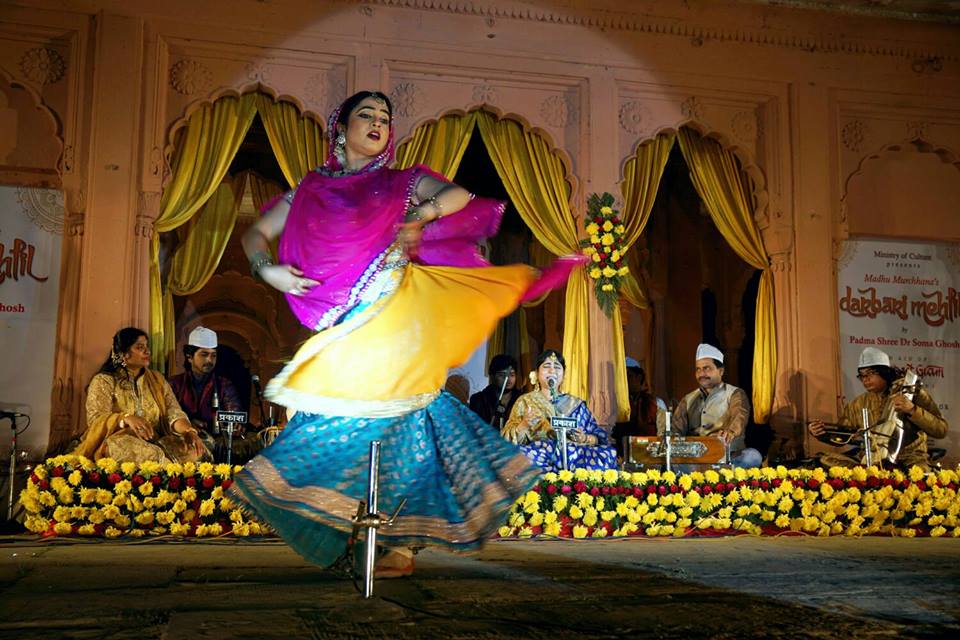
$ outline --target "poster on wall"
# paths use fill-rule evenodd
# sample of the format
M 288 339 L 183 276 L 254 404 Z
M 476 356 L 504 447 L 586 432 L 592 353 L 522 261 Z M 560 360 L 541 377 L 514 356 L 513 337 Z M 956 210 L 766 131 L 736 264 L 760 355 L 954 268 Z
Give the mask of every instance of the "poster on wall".
M 915 369 L 950 426 L 946 439 L 928 441 L 928 447 L 946 448 L 944 463 L 953 466 L 960 460 L 960 310 L 960 246 L 954 244 L 858 238 L 847 241 L 838 266 L 840 352 L 845 399 L 849 401 L 864 391 L 856 376 L 859 353 L 867 346 L 874 346 L 889 354 L 893 367 Z
M 37 459 L 45 453 L 49 436 L 59 293 L 59 285 L 64 209 L 62 193 L 56 190 L 7 186 L 0 186 L 0 340 L 3 355 L 0 359 L 0 410 L 29 415 L 29 427 L 18 439 L 18 448 L 28 452 L 30 458 Z M 5 419 L 0 422 L 0 450 L 9 455 L 10 439 L 9 422 Z M 17 424 L 22 429 L 26 424 L 26 417 L 18 417 Z

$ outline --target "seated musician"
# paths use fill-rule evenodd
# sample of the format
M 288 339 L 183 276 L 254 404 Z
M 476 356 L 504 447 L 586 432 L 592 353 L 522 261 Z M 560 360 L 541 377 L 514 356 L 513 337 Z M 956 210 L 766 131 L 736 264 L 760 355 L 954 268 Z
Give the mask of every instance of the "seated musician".
M 913 400 L 908 399 L 902 391 L 904 373 L 891 366 L 888 354 L 875 347 L 866 347 L 859 356 L 857 376 L 866 391 L 844 406 L 837 428 L 842 431 L 855 432 L 862 424 L 862 409 L 867 408 L 870 425 L 877 425 L 892 417 L 894 412 L 901 418 L 904 429 L 903 445 L 896 459 L 896 466 L 905 470 L 915 465 L 927 470 L 931 467 L 927 446 L 927 437 L 942 438 L 946 436 L 948 425 L 929 393 L 922 386 L 914 395 Z M 862 450 L 856 458 L 836 452 L 823 453 L 819 458 L 819 463 L 824 466 L 856 466 L 864 463 L 865 456 Z M 822 420 L 812 420 L 808 426 L 809 433 L 823 439 L 827 428 Z M 878 454 L 877 447 L 883 444 L 880 437 L 874 437 L 872 450 Z M 874 455 L 875 463 L 879 466 L 878 455 Z M 833 444 L 828 438 L 824 440 Z
M 225 460 L 225 452 L 220 450 L 225 446 L 225 438 L 216 432 L 214 421 L 214 398 L 216 396 L 220 411 L 243 411 L 238 394 L 230 380 L 216 373 L 218 340 L 216 332 L 198 325 L 188 336 L 188 342 L 184 347 L 184 372 L 171 377 L 169 381 L 178 401 L 208 448 L 218 452 L 217 458 Z M 232 461 L 242 463 L 253 457 L 261 449 L 258 438 L 244 438 L 242 425 L 234 425 Z
M 488 367 L 489 384 L 482 390 L 470 396 L 469 403 L 470 408 L 488 424 L 495 426 L 498 431 L 501 429 L 514 404 L 521 393 L 516 384 L 518 367 L 516 359 L 506 354 L 497 354 L 492 358 Z
M 501 432 L 504 437 L 521 448 L 527 457 L 547 471 L 559 471 L 562 467 L 562 456 L 557 446 L 556 435 L 550 424 L 550 418 L 554 416 L 572 417 L 576 420 L 577 428 L 567 432 L 567 456 L 569 469 L 583 468 L 604 470 L 616 468 L 616 450 L 610 445 L 608 433 L 600 427 L 582 399 L 558 391 L 564 377 L 565 361 L 562 355 L 554 350 L 546 350 L 538 356 L 536 372 L 531 372 L 531 381 L 535 386 L 534 390 L 518 397 L 508 419 Z
M 756 449 L 745 447 L 745 433 L 751 410 L 749 399 L 742 389 L 723 382 L 724 366 L 724 356 L 720 350 L 710 344 L 700 344 L 696 352 L 695 371 L 698 387 L 683 398 L 671 418 L 672 435 L 716 436 L 729 446 L 730 461 L 733 466 L 744 468 L 759 467 L 764 459 Z M 658 424 L 658 431 L 661 436 L 665 427 Z
M 629 398 L 630 414 L 629 420 L 624 422 L 618 422 L 614 427 L 612 435 L 615 442 L 620 456 L 626 458 L 628 440 L 629 436 L 653 436 L 657 434 L 656 424 L 659 405 L 661 401 L 650 392 L 647 384 L 645 371 L 635 359 L 628 356 L 625 360 Z
M 110 353 L 88 386 L 86 402 L 86 427 L 75 453 L 91 459 L 112 458 L 121 462 L 194 462 L 212 458 L 182 410 L 163 376 L 149 369 L 151 356 L 146 332 L 134 327 L 127 327 L 114 334 Z

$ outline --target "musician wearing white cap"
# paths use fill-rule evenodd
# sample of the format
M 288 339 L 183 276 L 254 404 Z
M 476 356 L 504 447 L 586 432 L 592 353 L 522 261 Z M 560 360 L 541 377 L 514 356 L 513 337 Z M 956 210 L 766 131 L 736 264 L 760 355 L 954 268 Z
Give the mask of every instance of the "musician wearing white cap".
M 243 411 L 237 392 L 229 379 L 215 373 L 218 343 L 216 332 L 199 325 L 189 333 L 188 342 L 183 349 L 184 357 L 184 373 L 171 377 L 169 381 L 179 403 L 206 442 L 213 436 L 214 397 L 216 397 L 219 411 Z
M 745 446 L 745 433 L 751 410 L 749 399 L 743 390 L 723 381 L 724 365 L 724 355 L 720 350 L 710 344 L 700 344 L 696 351 L 695 371 L 698 387 L 683 398 L 673 415 L 671 428 L 673 435 L 716 436 L 725 442 L 729 448 L 731 465 L 744 468 L 759 467 L 763 459 L 759 451 Z M 657 430 L 662 436 L 663 428 L 661 424 Z
M 896 457 L 895 466 L 905 469 L 915 465 L 927 470 L 931 467 L 927 444 L 927 438 L 945 438 L 948 429 L 948 425 L 931 396 L 923 387 L 912 389 L 904 387 L 904 373 L 891 365 L 889 355 L 875 347 L 865 347 L 858 360 L 858 378 L 866 391 L 844 407 L 838 423 L 830 426 L 837 431 L 851 433 L 862 427 L 862 410 L 867 409 L 870 424 L 876 432 L 877 426 L 899 417 L 902 424 L 904 436 L 900 450 Z M 862 449 L 856 458 L 839 453 L 829 452 L 820 455 L 819 461 L 822 466 L 854 466 L 865 463 Z M 807 425 L 810 434 L 833 444 L 832 439 L 826 437 L 827 425 L 821 420 L 813 420 Z M 875 436 L 872 449 L 876 451 L 880 445 L 886 445 L 884 436 Z M 880 464 L 882 460 L 876 460 L 873 464 Z

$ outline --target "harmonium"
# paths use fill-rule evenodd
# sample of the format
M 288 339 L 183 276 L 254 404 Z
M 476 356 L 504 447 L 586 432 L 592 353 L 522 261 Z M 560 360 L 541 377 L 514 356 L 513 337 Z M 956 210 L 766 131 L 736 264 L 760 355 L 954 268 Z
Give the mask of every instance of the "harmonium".
M 670 436 L 670 464 L 691 464 L 721 466 L 728 464 L 728 452 L 725 443 L 716 436 Z M 627 454 L 627 463 L 640 467 L 661 467 L 666 464 L 667 446 L 664 438 L 660 436 L 630 436 Z

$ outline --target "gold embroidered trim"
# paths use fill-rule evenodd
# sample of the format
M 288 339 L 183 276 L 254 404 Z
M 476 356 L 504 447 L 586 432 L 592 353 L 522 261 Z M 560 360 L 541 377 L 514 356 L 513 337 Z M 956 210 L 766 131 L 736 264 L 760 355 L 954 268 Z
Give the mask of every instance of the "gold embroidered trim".
M 448 522 L 440 518 L 400 514 L 392 526 L 380 529 L 378 534 L 385 538 L 430 537 L 452 544 L 469 544 L 485 537 L 514 500 L 510 494 L 518 495 L 538 472 L 533 469 L 525 456 L 519 454 L 509 460 L 498 473 L 498 480 L 487 484 L 483 489 L 481 502 L 467 514 L 463 522 Z M 257 498 L 275 508 L 284 510 L 343 531 L 352 531 L 351 521 L 358 509 L 359 501 L 332 489 L 313 486 L 297 487 L 289 484 L 268 459 L 261 456 L 244 467 L 260 486 L 241 488 L 256 493 Z M 296 502 L 311 507 L 294 506 Z

